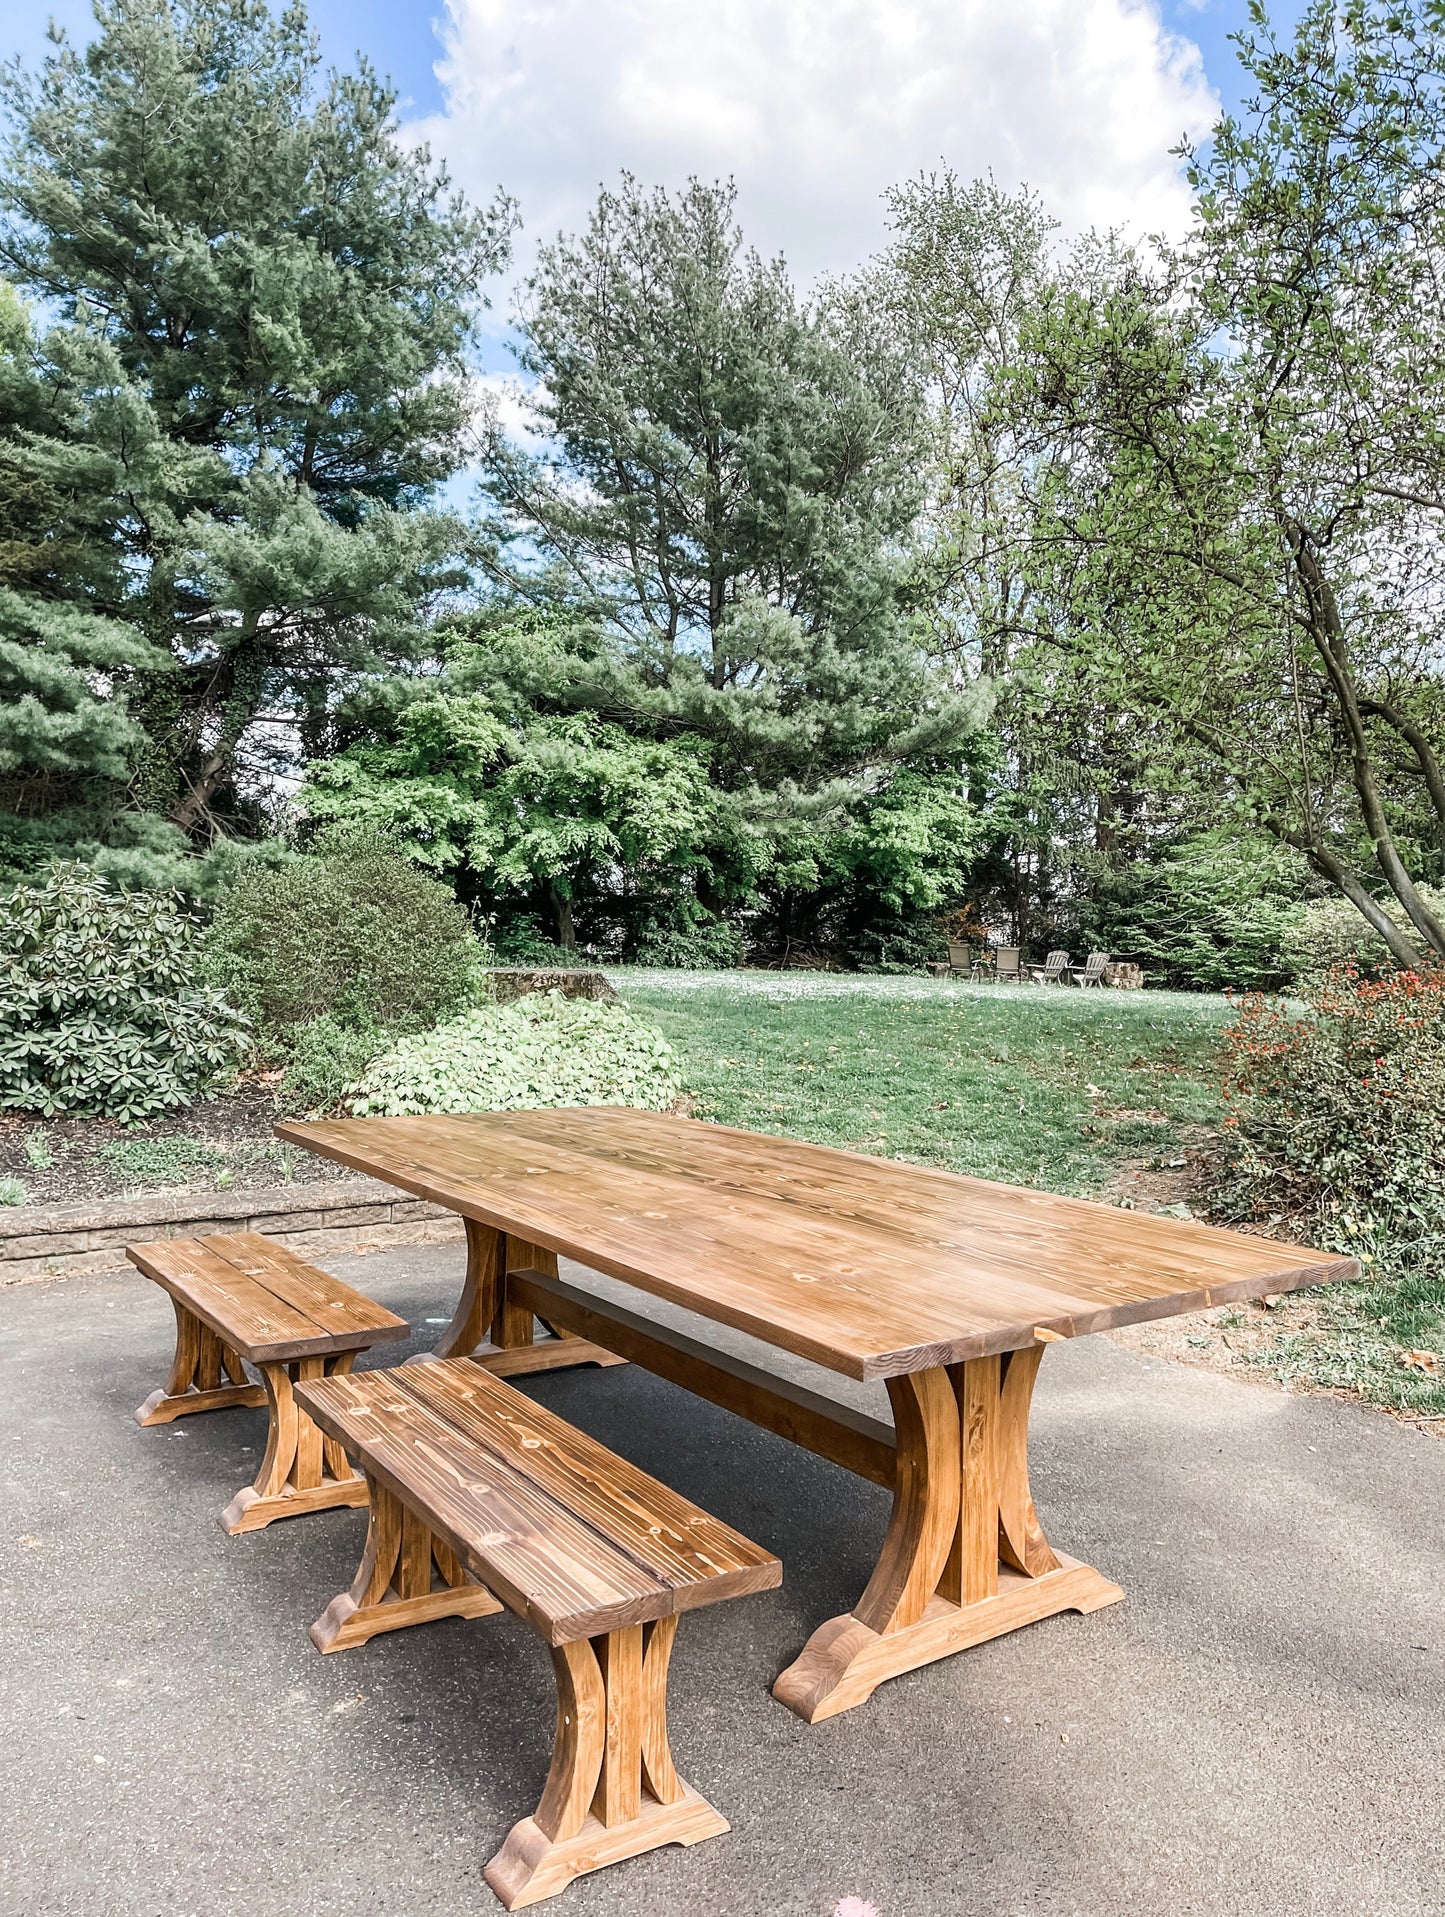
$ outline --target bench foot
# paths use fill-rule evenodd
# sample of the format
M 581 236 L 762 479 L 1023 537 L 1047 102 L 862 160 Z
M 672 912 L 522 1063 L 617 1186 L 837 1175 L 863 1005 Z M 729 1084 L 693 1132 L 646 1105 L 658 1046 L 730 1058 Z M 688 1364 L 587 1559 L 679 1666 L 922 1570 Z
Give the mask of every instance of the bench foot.
M 373 1479 L 362 1482 L 362 1503 L 369 1485 L 371 1517 L 361 1566 L 350 1590 L 335 1597 L 308 1632 L 322 1654 L 362 1645 L 375 1635 L 448 1616 L 477 1617 L 494 1614 L 504 1607 L 465 1568 L 451 1548 L 383 1486 Z
M 647 1626 L 633 1626 L 553 1648 L 558 1688 L 557 1728 L 551 1767 L 537 1813 L 518 1822 L 484 1871 L 485 1879 L 509 1912 L 553 1897 L 579 1876 L 668 1844 L 690 1845 L 729 1830 L 728 1821 L 676 1775 L 666 1728 L 666 1681 L 677 1618 L 671 1615 Z
M 353 1470 L 341 1446 L 325 1436 L 294 1400 L 293 1383 L 351 1371 L 357 1353 L 342 1353 L 260 1365 L 270 1416 L 267 1450 L 254 1484 L 238 1492 L 218 1518 L 223 1530 L 233 1536 L 260 1529 L 280 1519 L 337 1507 L 366 1505 L 368 1496 L 365 1478 Z
M 133 1414 L 137 1424 L 143 1426 L 165 1424 L 195 1413 L 238 1406 L 256 1407 L 267 1403 L 265 1388 L 249 1380 L 241 1356 L 175 1298 L 171 1298 L 176 1318 L 176 1347 L 166 1384 L 153 1392 Z
M 611 1830 L 590 1814 L 574 1838 L 558 1843 L 548 1838 L 532 1816 L 522 1819 L 511 1831 L 501 1849 L 485 1868 L 484 1878 L 509 1912 L 560 1894 L 578 1876 L 670 1844 L 690 1845 L 730 1830 L 729 1822 L 696 1792 L 684 1784 L 682 1800 L 673 1805 L 646 1802 L 637 1817 L 626 1825 Z

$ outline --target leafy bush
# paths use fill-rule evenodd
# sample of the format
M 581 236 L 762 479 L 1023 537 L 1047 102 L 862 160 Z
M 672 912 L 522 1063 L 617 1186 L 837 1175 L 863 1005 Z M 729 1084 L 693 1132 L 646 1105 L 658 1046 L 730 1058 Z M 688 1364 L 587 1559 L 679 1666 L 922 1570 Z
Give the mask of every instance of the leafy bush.
M 738 928 L 727 920 L 709 915 L 693 921 L 655 922 L 646 926 L 637 943 L 636 964 L 662 969 L 705 970 L 731 969 L 740 963 L 743 955 L 743 940 Z
M 1300 913 L 1285 942 L 1285 957 L 1290 977 L 1304 984 L 1321 983 L 1341 967 L 1350 966 L 1366 977 L 1394 971 L 1396 965 L 1384 942 L 1349 901 L 1337 895 L 1312 901 Z M 1392 896 L 1387 895 L 1378 901 L 1388 917 L 1412 940 L 1418 938 L 1402 908 Z M 1419 891 L 1436 914 L 1445 913 L 1445 894 L 1422 884 Z
M 116 892 L 82 866 L 57 867 L 44 884 L 19 887 L 0 900 L 0 1107 L 43 1113 L 93 1113 L 129 1121 L 187 1104 L 232 1064 L 247 1040 L 246 1021 L 221 992 L 203 985 L 197 923 L 171 895 Z
M 290 1057 L 282 1085 L 281 1104 L 291 1110 L 329 1109 L 336 1106 L 369 1065 L 392 1046 L 397 1035 L 367 1021 L 342 1022 L 327 1013 L 298 1030 L 292 1037 Z
M 1141 963 L 1154 981 L 1183 989 L 1254 991 L 1277 989 L 1296 975 L 1292 944 L 1305 911 L 1300 897 L 1308 879 L 1296 853 L 1263 840 L 1216 832 L 1179 842 L 1156 862 L 1137 862 L 1100 877 L 1094 897 L 1081 913 L 1080 943 Z
M 217 910 L 208 943 L 212 976 L 253 1019 L 264 1054 L 285 1060 L 299 1042 L 322 1050 L 334 1031 L 379 1035 L 372 1054 L 399 1033 L 424 1029 L 475 1000 L 481 989 L 481 950 L 449 888 L 419 871 L 381 839 L 347 834 L 323 841 L 317 850 L 276 867 L 248 864 Z M 300 1041 L 301 1032 L 323 1017 L 333 1023 L 310 1041 Z
M 1401 1269 L 1420 1269 L 1445 1251 L 1445 969 L 1366 980 L 1349 967 L 1309 990 L 1303 1015 L 1278 999 L 1246 998 L 1226 1035 L 1232 1127 L 1239 1140 L 1232 1167 L 1235 1208 L 1304 1223 L 1328 1244 Z
M 666 1110 L 679 1094 L 680 1082 L 674 1052 L 658 1030 L 617 1002 L 570 1000 L 553 991 L 476 1009 L 426 1034 L 405 1038 L 366 1071 L 348 1105 L 352 1113 L 392 1116 L 611 1104 Z

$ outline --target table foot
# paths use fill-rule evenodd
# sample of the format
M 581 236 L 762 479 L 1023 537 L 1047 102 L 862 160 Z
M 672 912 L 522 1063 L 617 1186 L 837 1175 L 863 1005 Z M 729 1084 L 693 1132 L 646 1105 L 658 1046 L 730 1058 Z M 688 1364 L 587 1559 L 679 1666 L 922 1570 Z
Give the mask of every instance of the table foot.
M 810 1724 L 863 1703 L 881 1681 L 1063 1610 L 1090 1611 L 1122 1599 L 1122 1591 L 1088 1566 L 1055 1553 L 1042 1531 L 1030 1492 L 1027 1461 L 1027 1419 L 1043 1345 L 892 1378 L 888 1382 L 897 1440 L 893 1512 L 876 1568 L 853 1612 L 825 1623 L 774 1686 L 774 1695 Z
M 438 1358 L 469 1357 L 496 1376 L 505 1378 L 587 1364 L 610 1367 L 627 1361 L 593 1342 L 541 1322 L 548 1335 L 537 1341 L 534 1313 L 508 1296 L 507 1277 L 514 1271 L 534 1270 L 556 1278 L 558 1260 L 553 1252 L 469 1219 L 465 1221 L 468 1263 L 461 1297 L 452 1320 L 430 1355 Z
M 626 1364 L 626 1360 L 588 1340 L 568 1335 L 547 1337 L 534 1343 L 510 1348 L 498 1348 L 488 1343 L 472 1353 L 471 1360 L 498 1377 L 505 1378 L 590 1364 L 602 1367 Z
M 830 1620 L 816 1631 L 798 1658 L 777 1678 L 772 1694 L 807 1723 L 816 1723 L 864 1703 L 883 1681 L 1063 1611 L 1091 1612 L 1122 1600 L 1125 1592 L 1092 1567 L 1061 1555 L 1058 1569 L 1034 1579 L 1001 1566 L 997 1594 L 963 1606 L 935 1597 L 914 1625 L 882 1635 L 850 1613 Z

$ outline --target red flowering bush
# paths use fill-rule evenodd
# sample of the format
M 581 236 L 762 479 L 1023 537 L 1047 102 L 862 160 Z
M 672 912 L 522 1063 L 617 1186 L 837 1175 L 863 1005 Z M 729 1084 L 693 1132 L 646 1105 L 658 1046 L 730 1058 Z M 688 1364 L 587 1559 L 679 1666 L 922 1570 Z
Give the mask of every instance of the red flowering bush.
M 1298 1220 L 1324 1242 L 1415 1268 L 1445 1255 L 1445 968 L 1369 979 L 1347 965 L 1309 989 L 1303 1006 L 1257 995 L 1238 1000 L 1236 1021 L 1226 1029 L 1228 1125 L 1235 1134 L 1231 1186 L 1237 1209 L 1254 1216 Z

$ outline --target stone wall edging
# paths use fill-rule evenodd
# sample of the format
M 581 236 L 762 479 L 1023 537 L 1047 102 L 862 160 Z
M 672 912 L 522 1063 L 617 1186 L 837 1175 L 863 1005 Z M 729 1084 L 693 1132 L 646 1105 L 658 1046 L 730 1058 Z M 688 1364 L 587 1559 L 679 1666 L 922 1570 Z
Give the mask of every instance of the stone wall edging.
M 462 1236 L 464 1228 L 459 1215 L 407 1195 L 377 1180 L 350 1180 L 232 1192 L 156 1193 L 135 1199 L 50 1207 L 21 1207 L 0 1211 L 0 1285 L 43 1278 L 81 1275 L 124 1265 L 126 1245 L 150 1239 L 244 1230 L 259 1231 L 307 1257 L 343 1256 L 402 1245 L 438 1242 Z

